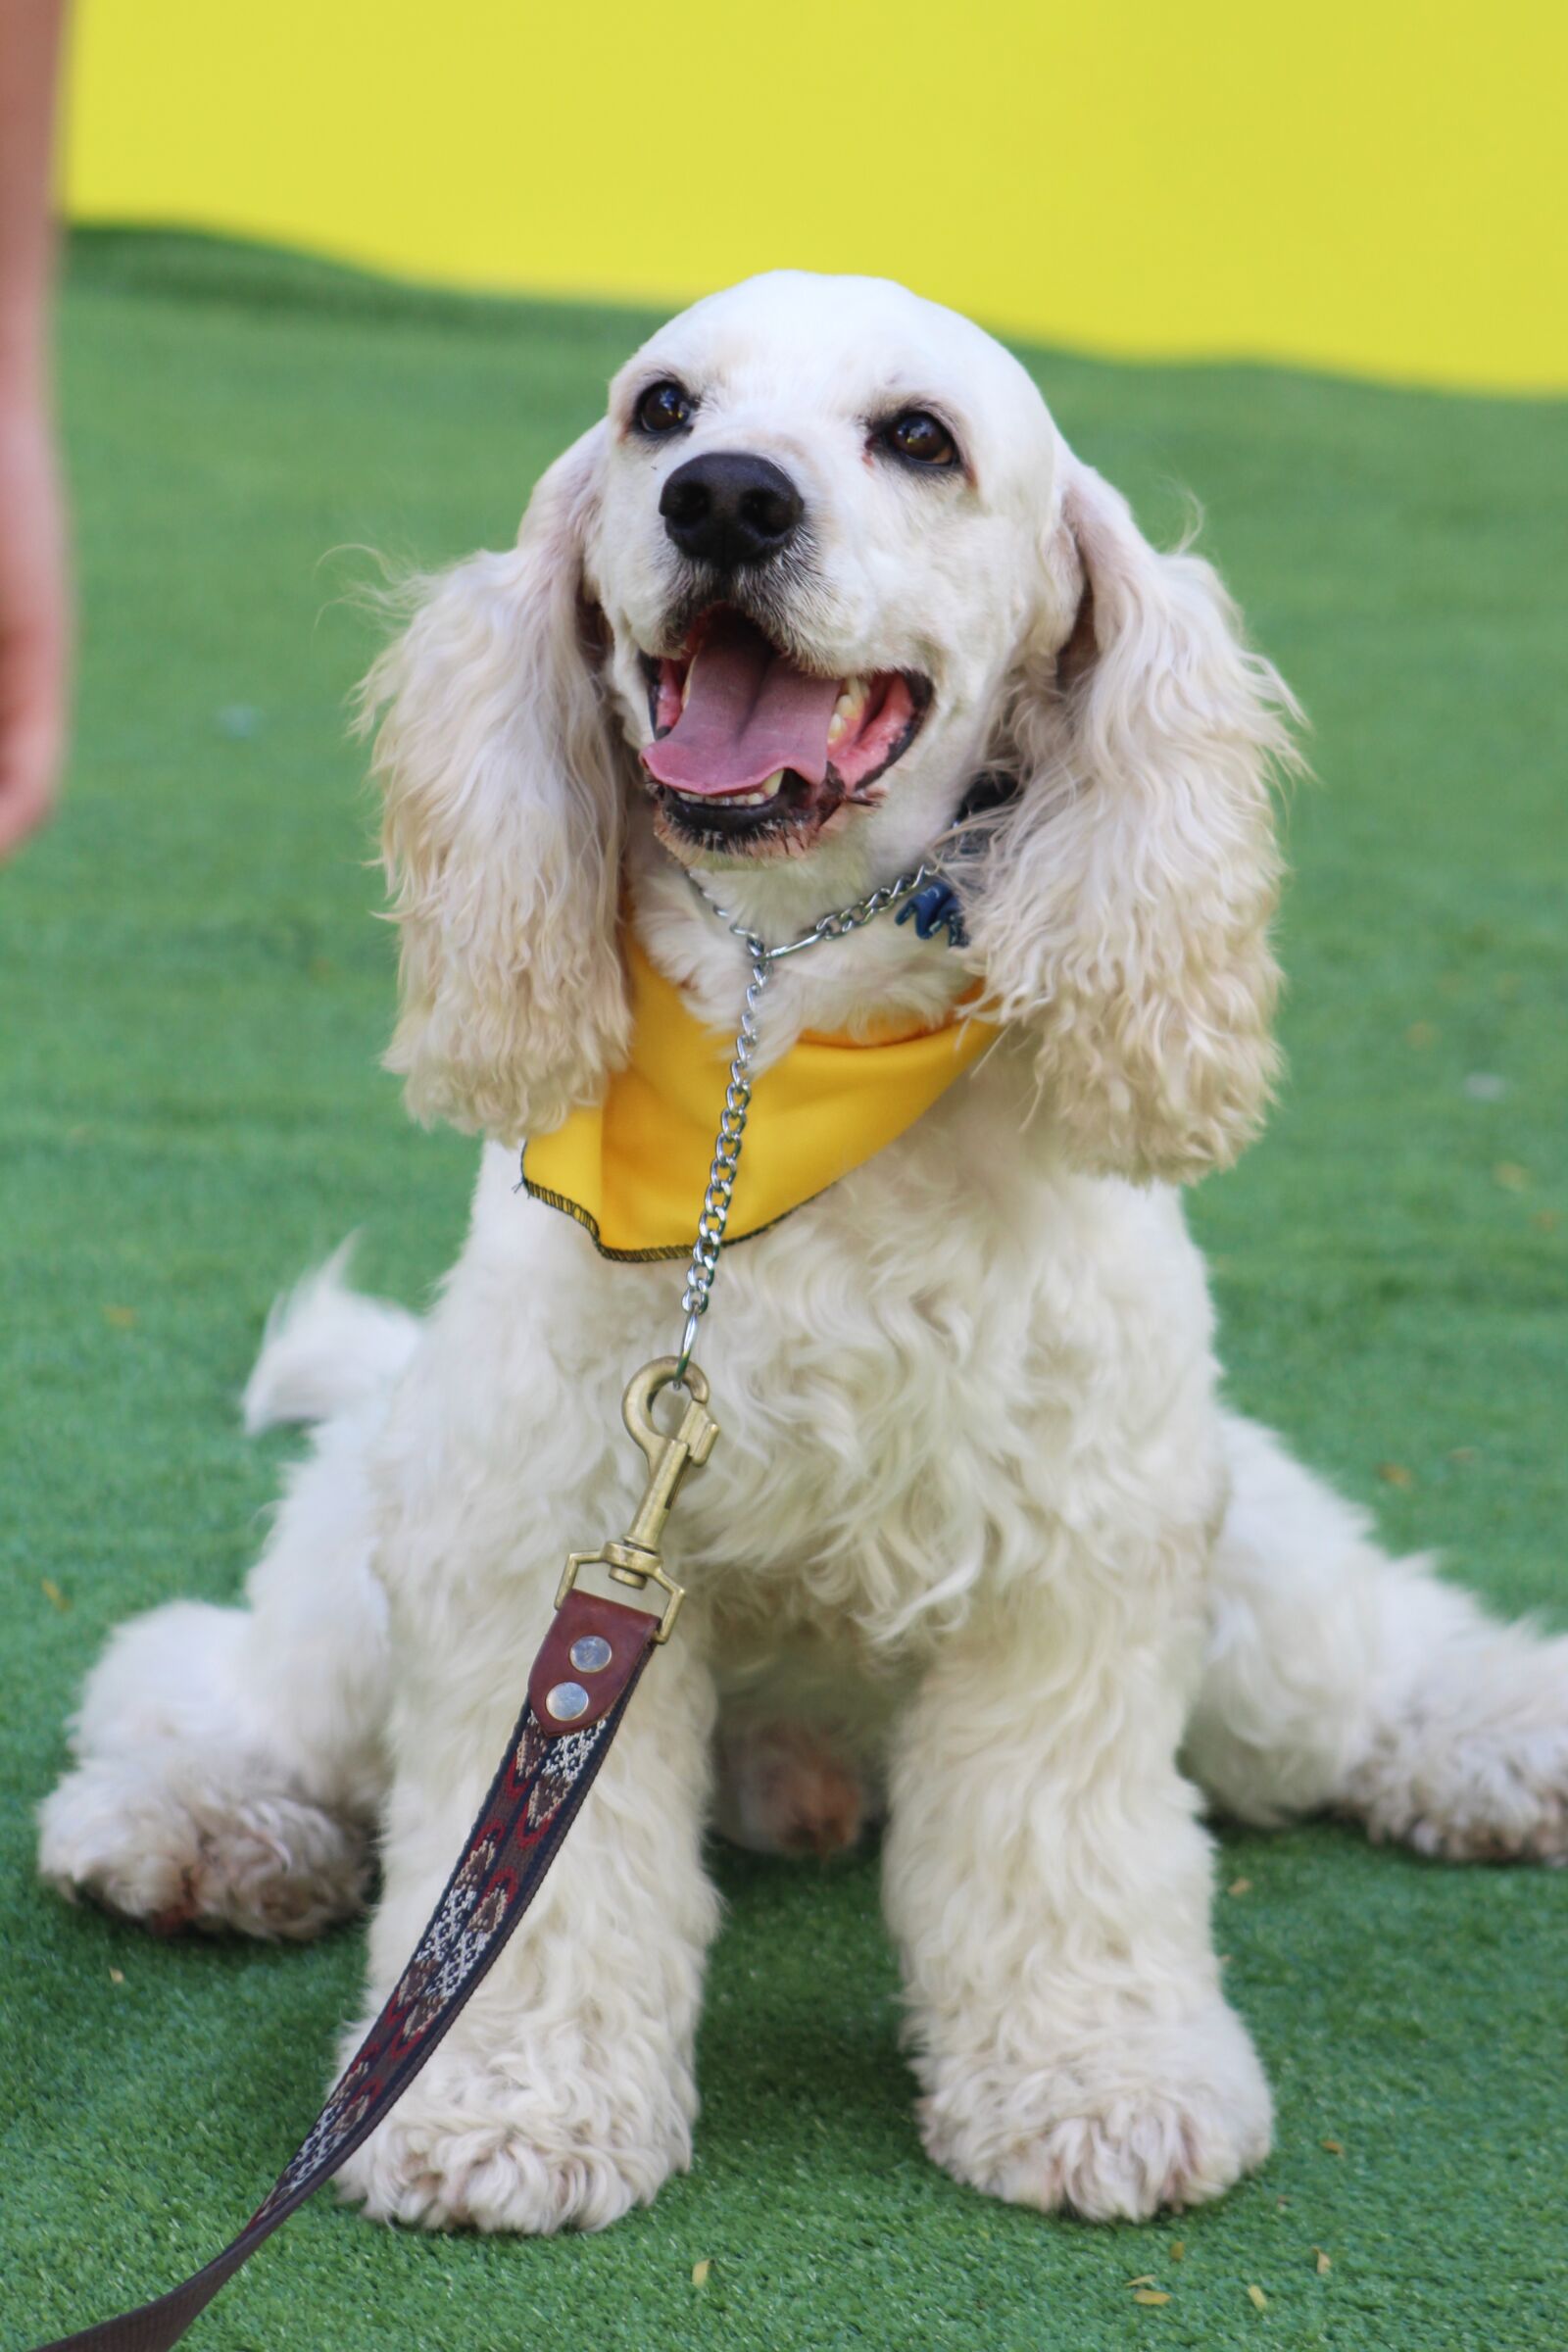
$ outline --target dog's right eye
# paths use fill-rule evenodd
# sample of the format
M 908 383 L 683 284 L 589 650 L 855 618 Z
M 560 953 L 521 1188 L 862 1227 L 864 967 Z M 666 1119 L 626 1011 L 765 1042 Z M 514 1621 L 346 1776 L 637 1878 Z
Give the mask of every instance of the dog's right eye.
M 663 379 L 650 386 L 639 397 L 634 412 L 634 421 L 638 430 L 651 436 L 662 436 L 681 429 L 690 422 L 694 404 L 684 387 L 674 379 Z

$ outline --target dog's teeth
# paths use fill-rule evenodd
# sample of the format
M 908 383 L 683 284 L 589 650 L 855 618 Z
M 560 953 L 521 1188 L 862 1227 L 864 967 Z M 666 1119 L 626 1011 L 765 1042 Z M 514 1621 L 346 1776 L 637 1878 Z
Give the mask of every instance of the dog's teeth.
M 867 680 L 858 676 L 848 681 L 837 699 L 829 724 L 827 740 L 830 747 L 836 745 L 850 729 L 857 724 L 863 710 L 867 695 Z
M 674 797 L 689 807 L 698 808 L 710 805 L 716 799 L 718 806 L 726 808 L 751 808 L 762 806 L 771 801 L 783 786 L 786 771 L 780 769 L 767 779 L 762 786 L 745 793 L 719 796 L 686 793 L 675 790 Z
M 683 711 L 689 700 L 692 684 L 693 663 L 688 663 L 680 689 L 680 707 Z

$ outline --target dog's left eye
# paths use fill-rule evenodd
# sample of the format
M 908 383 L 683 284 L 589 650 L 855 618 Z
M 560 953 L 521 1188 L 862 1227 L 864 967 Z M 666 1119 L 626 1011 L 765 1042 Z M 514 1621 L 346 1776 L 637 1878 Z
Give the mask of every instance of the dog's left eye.
M 636 403 L 634 417 L 637 428 L 650 435 L 665 435 L 680 429 L 690 421 L 694 404 L 683 386 L 673 379 L 665 379 L 655 383 L 643 392 Z
M 882 428 L 879 438 L 897 456 L 912 464 L 938 468 L 952 467 L 959 463 L 957 450 L 952 435 L 940 419 L 929 412 L 910 410 L 900 415 Z

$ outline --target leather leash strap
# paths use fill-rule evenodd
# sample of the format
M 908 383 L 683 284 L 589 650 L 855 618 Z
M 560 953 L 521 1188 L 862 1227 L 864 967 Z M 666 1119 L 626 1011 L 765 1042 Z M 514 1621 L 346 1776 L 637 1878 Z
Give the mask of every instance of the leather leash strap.
M 221 2253 L 178 2286 L 150 2303 L 41 2347 L 50 2352 L 168 2352 L 252 2253 L 349 2158 L 400 2099 L 498 1958 L 539 1889 L 613 1740 L 662 1626 L 661 1616 L 573 1588 L 563 1600 L 530 1673 L 528 1697 L 459 1863 L 397 1985 L 304 2140 L 254 2216 Z

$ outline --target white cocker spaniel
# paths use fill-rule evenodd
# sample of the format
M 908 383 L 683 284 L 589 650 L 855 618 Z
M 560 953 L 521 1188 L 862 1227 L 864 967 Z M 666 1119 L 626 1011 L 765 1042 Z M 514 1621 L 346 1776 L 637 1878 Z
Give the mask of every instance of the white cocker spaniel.
M 1389 1560 L 1353 1509 L 1217 1398 L 1210 1300 L 1177 1188 L 1233 1158 L 1259 1125 L 1274 1074 L 1270 765 L 1287 760 L 1291 701 L 1203 561 L 1147 545 L 1121 497 L 1067 449 L 1023 367 L 973 325 L 886 282 L 777 273 L 699 303 L 627 363 L 599 422 L 544 475 L 513 550 L 476 556 L 435 582 L 368 685 L 402 949 L 402 1006 L 390 1056 L 414 1111 L 486 1136 L 467 1244 L 426 1318 L 354 1297 L 334 1261 L 276 1314 L 246 1398 L 250 1422 L 318 1422 L 240 1608 L 177 1602 L 122 1628 L 90 1679 L 74 1733 L 74 1767 L 42 1808 L 42 1872 L 134 1918 L 303 1938 L 359 1906 L 378 1851 L 366 2015 L 374 2016 L 441 1890 L 508 1734 L 566 1550 L 612 1534 L 637 1486 L 617 1408 L 626 1376 L 679 1336 L 679 1265 L 606 1259 L 579 1223 L 517 1188 L 517 1146 L 597 1101 L 629 1053 L 632 944 L 721 1042 L 735 1034 L 748 957 L 690 881 L 772 943 L 915 866 L 965 822 L 951 867 L 964 945 L 884 919 L 779 966 L 765 995 L 760 1067 L 810 1033 L 939 1026 L 968 991 L 1001 1037 L 900 1139 L 723 1258 L 699 1351 L 724 1441 L 679 1500 L 670 1557 L 691 1594 L 678 1636 L 655 1660 L 559 1868 L 484 1987 L 345 2178 L 373 2216 L 522 2232 L 610 2224 L 690 2160 L 697 2007 L 717 1908 L 702 1856 L 709 1820 L 757 1846 L 831 1848 L 885 1812 L 884 1881 L 930 2155 L 959 2180 L 1037 2208 L 1134 2218 L 1218 2194 L 1269 2148 L 1270 2093 L 1215 1963 L 1202 1798 L 1260 1825 L 1327 1808 L 1451 1858 L 1568 1857 L 1568 1645 L 1494 1623 L 1420 1560 Z

